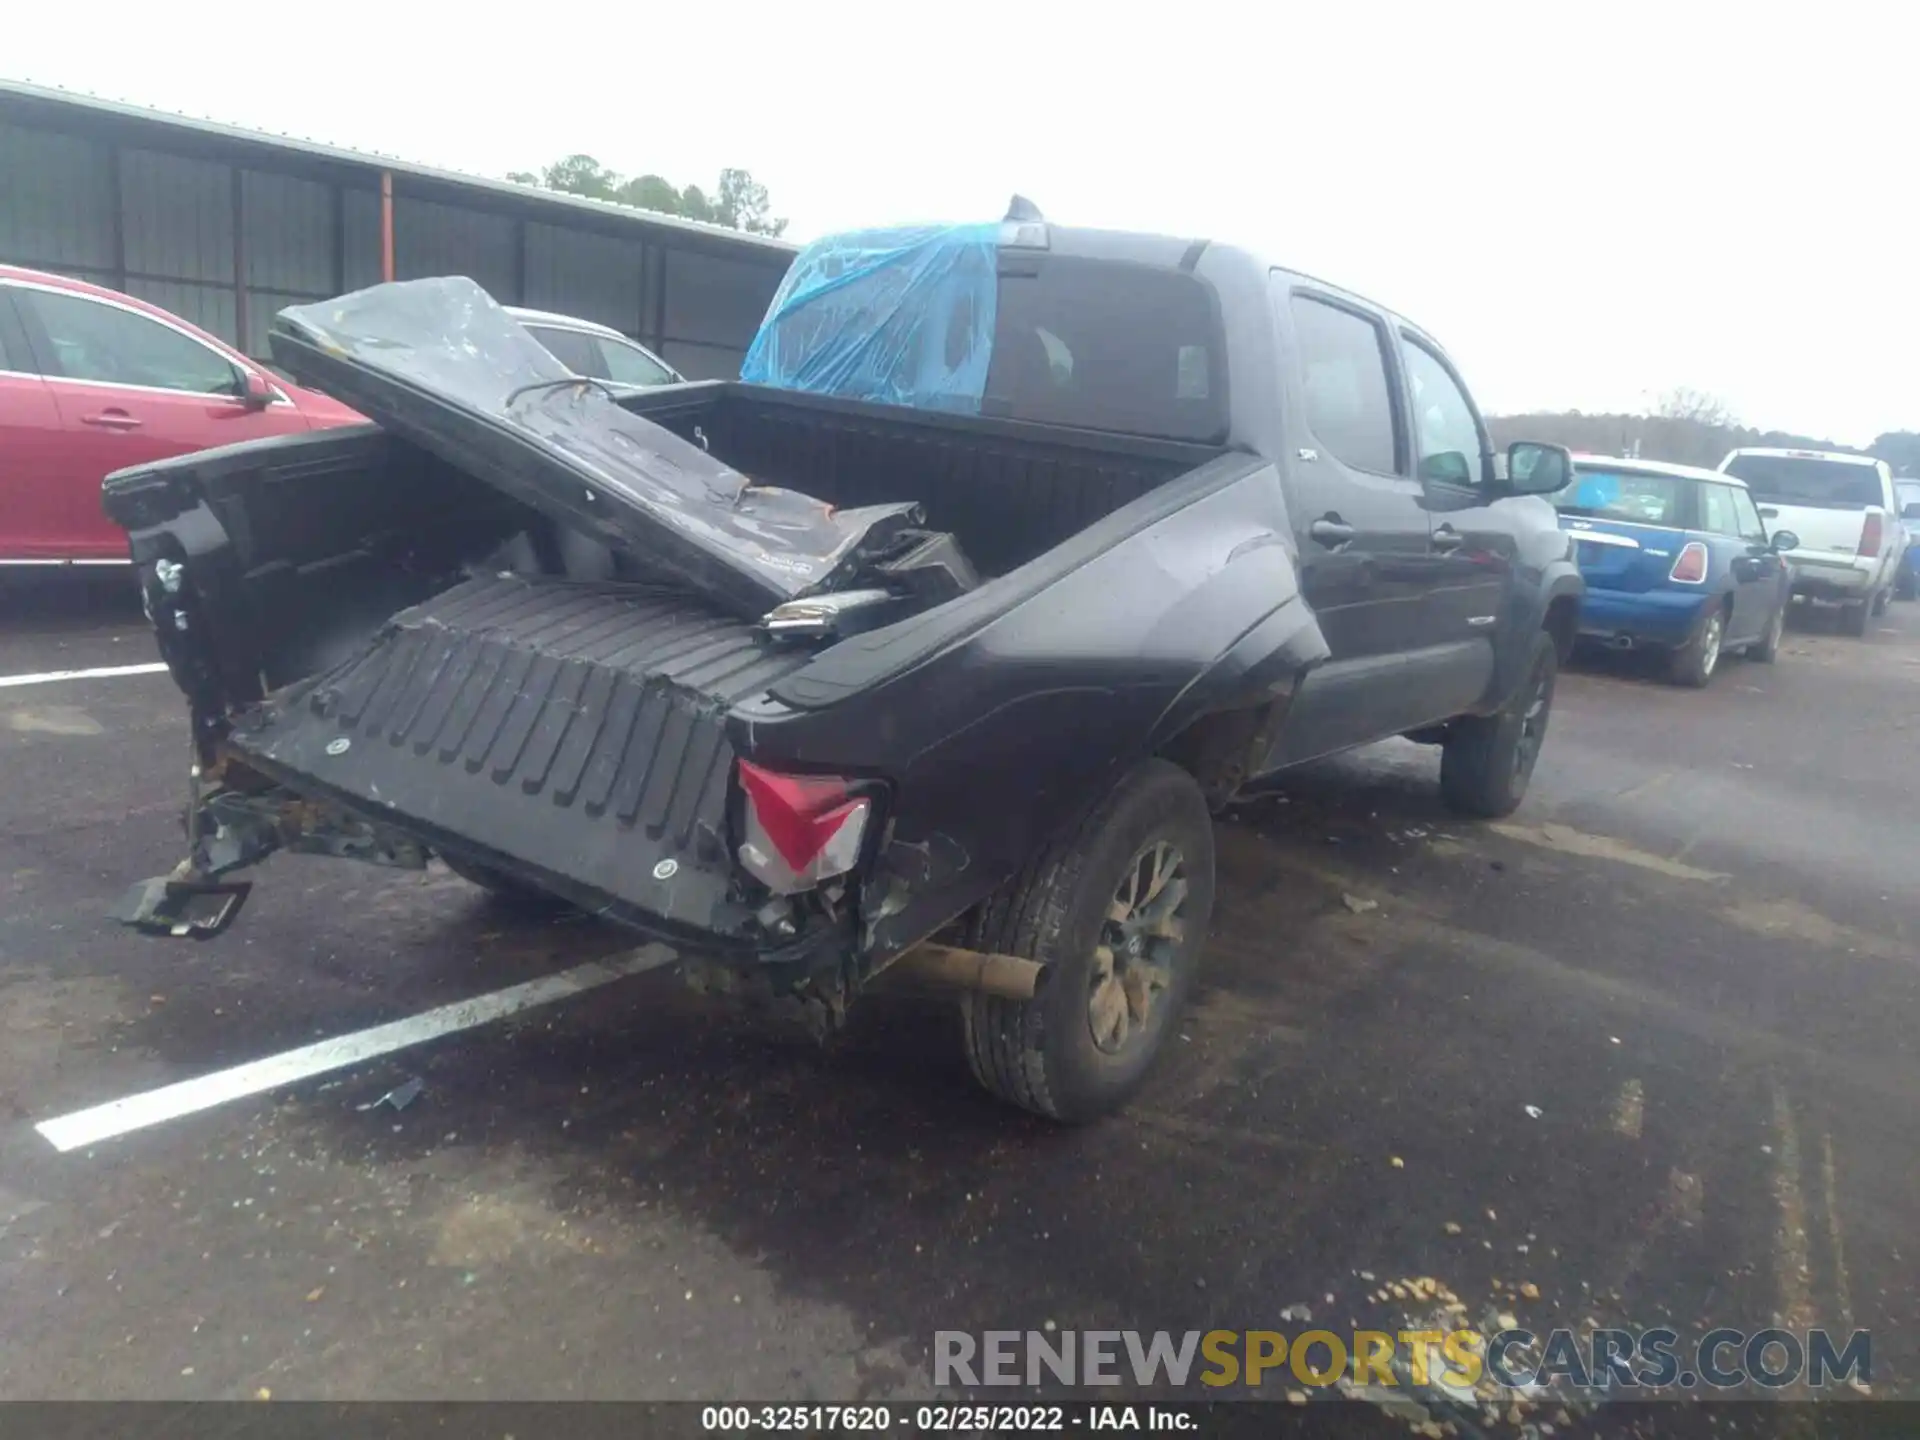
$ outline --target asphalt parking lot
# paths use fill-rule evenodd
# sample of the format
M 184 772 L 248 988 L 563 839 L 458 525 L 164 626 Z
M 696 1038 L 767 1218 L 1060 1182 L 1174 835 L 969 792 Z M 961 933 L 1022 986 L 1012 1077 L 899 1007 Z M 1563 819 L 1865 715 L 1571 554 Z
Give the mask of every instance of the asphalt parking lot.
M 1222 890 L 1207 971 L 1172 1058 L 1129 1114 L 1066 1132 L 1000 1108 L 971 1088 L 947 1007 L 903 999 L 879 1004 L 827 1052 L 745 1031 L 669 973 L 648 974 L 318 1078 L 61 1154 L 33 1128 L 38 1121 L 549 974 L 631 943 L 591 923 L 515 916 L 437 868 L 423 877 L 298 856 L 272 861 L 235 930 L 209 945 L 136 938 L 102 915 L 122 888 L 175 860 L 187 745 L 180 697 L 164 673 L 1 687 L 0 914 L 0 1397 L 897 1399 L 927 1394 L 934 1329 L 1261 1328 L 1296 1304 L 1337 1328 L 1402 1326 L 1410 1308 L 1382 1288 L 1419 1276 L 1532 1324 L 1864 1328 L 1874 1332 L 1874 1396 L 1920 1394 L 1920 1255 L 1914 1254 L 1914 1155 L 1920 1152 L 1920 906 L 1912 816 L 1920 809 L 1920 606 L 1896 605 L 1864 643 L 1841 638 L 1823 613 L 1797 618 L 1777 667 L 1732 660 L 1705 693 L 1666 688 L 1630 657 L 1602 656 L 1563 678 L 1533 794 L 1510 823 L 1469 827 L 1440 810 L 1433 753 L 1396 742 L 1314 769 L 1221 825 Z M 0 676 L 139 664 L 155 657 L 136 605 L 99 583 L 0 596 Z M 368 1104 L 413 1078 L 421 1093 L 402 1110 Z

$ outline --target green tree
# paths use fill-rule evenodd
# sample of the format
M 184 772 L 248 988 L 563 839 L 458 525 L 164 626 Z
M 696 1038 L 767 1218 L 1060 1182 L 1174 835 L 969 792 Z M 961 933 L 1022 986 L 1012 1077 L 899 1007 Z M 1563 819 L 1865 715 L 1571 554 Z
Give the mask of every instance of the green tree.
M 669 182 L 657 174 L 646 174 L 627 181 L 618 198 L 622 203 L 667 214 L 681 214 L 681 192 Z
M 659 175 L 650 173 L 626 179 L 588 154 L 576 153 L 534 172 L 510 172 L 508 181 L 616 203 L 769 236 L 780 236 L 788 221 L 770 216 L 769 192 L 744 169 L 722 169 L 714 197 L 692 183 L 681 189 Z
M 1920 432 L 1908 431 L 1885 432 L 1875 439 L 1868 452 L 1887 462 L 1898 475 L 1920 477 Z
M 688 219 L 710 223 L 721 223 L 715 213 L 712 204 L 698 185 L 690 184 L 681 191 L 681 207 L 678 213 Z
M 622 178 L 588 154 L 577 153 L 547 166 L 539 173 L 515 172 L 506 177 L 511 181 L 600 200 L 617 200 Z
M 743 169 L 728 168 L 721 171 L 718 184 L 718 197 L 714 207 L 715 217 L 720 223 L 749 232 L 778 236 L 784 232 L 787 221 L 770 217 L 770 198 L 766 187 L 753 179 L 750 173 Z

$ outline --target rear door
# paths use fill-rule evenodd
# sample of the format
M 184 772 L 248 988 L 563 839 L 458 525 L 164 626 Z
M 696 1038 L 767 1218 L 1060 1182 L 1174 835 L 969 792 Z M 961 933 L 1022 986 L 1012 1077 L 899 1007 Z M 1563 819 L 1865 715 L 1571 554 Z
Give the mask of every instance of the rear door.
M 53 482 L 58 495 L 59 533 L 72 555 L 125 555 L 126 536 L 107 520 L 100 506 L 101 480 L 116 469 L 201 449 L 307 429 L 306 421 L 282 393 L 264 408 L 250 408 L 243 399 L 244 373 L 230 357 L 189 333 L 130 306 L 69 291 L 20 284 L 13 291 L 23 327 L 58 408 L 61 430 Z
M 1738 643 L 1760 637 L 1769 625 L 1776 607 L 1781 561 L 1767 546 L 1765 527 L 1748 493 L 1736 486 L 1703 482 L 1700 486 L 1701 529 L 1711 536 L 1710 545 L 1730 553 L 1730 566 L 1734 584 L 1732 613 L 1725 642 Z
M 0 562 L 73 558 L 73 498 L 64 493 L 59 463 L 62 435 L 60 413 L 52 392 L 30 355 L 14 304 L 12 287 L 0 283 Z M 118 553 L 126 553 L 123 536 Z
M 1332 654 L 1298 696 L 1282 743 L 1288 761 L 1405 730 L 1438 717 L 1433 691 L 1443 657 L 1428 654 L 1424 607 L 1434 574 L 1420 483 L 1414 476 L 1390 331 L 1382 317 L 1346 299 L 1276 277 L 1275 299 L 1284 333 L 1292 336 L 1288 382 L 1296 391 L 1282 412 L 1298 418 L 1288 440 L 1287 495 L 1300 555 L 1302 587 Z

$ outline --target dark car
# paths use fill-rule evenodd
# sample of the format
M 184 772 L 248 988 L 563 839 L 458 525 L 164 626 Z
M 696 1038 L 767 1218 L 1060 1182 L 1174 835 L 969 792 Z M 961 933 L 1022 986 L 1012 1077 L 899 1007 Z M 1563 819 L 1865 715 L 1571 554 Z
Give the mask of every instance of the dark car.
M 958 982 L 973 1071 L 998 1095 L 1052 1117 L 1082 1120 L 1123 1102 L 1161 1051 L 1205 946 L 1214 886 L 1211 811 L 1254 776 L 1404 732 L 1440 745 L 1443 794 L 1461 812 L 1500 816 L 1519 803 L 1541 748 L 1559 659 L 1574 637 L 1582 586 L 1546 493 L 1567 481 L 1565 450 L 1516 445 L 1503 463 L 1437 342 L 1377 305 L 1222 244 L 1057 228 L 1028 217 L 1002 226 L 871 233 L 809 246 L 782 285 L 747 364 L 763 384 L 710 382 L 615 395 L 562 367 L 468 280 L 407 281 L 280 314 L 271 333 L 276 359 L 378 424 L 131 470 L 109 480 L 107 507 L 128 530 L 163 653 L 190 701 L 199 765 L 189 866 L 133 892 L 123 918 L 168 933 L 218 931 L 239 901 L 218 877 L 286 846 L 419 865 L 431 851 L 480 884 L 574 901 L 832 1024 L 867 982 L 890 967 Z
M 1791 569 L 1779 552 L 1796 548 L 1800 538 L 1785 529 L 1770 533 L 1743 481 L 1716 471 L 1635 459 L 1575 456 L 1573 481 L 1554 498 L 1563 525 L 1574 537 L 1587 592 L 1581 616 L 1581 634 L 1617 648 L 1650 647 L 1665 653 L 1669 677 L 1681 685 L 1706 686 L 1726 651 L 1744 651 L 1748 658 L 1771 664 L 1777 655 L 1793 582 Z

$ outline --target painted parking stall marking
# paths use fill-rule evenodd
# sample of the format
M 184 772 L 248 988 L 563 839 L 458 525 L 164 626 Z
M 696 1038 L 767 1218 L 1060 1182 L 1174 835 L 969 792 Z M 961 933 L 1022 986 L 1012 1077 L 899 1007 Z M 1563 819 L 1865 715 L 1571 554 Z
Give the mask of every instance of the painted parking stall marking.
M 168 1085 L 38 1123 L 34 1129 L 63 1153 L 336 1070 L 566 998 L 672 963 L 678 954 L 664 945 L 650 944 L 613 957 L 576 966 L 556 974 L 436 1008 L 411 1017 L 315 1043 L 190 1080 Z
M 164 663 L 155 662 L 143 664 L 48 672 L 0 677 L 0 688 L 20 687 L 68 681 L 163 673 L 168 669 Z

